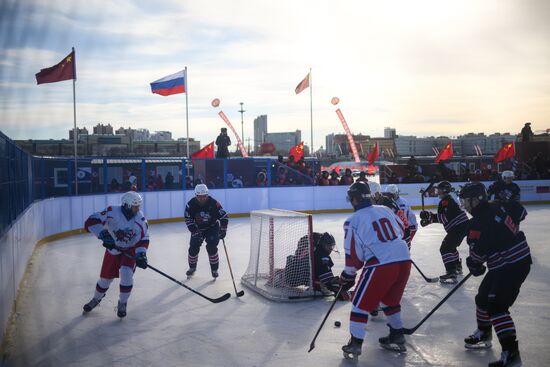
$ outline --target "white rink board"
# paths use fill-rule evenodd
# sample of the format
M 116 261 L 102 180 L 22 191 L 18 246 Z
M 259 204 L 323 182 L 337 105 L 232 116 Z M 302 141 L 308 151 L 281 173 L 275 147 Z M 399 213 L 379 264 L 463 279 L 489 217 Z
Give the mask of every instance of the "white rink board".
M 37 241 L 49 235 L 82 228 L 84 221 L 92 212 L 101 210 L 110 205 L 119 205 L 122 194 L 104 194 L 84 196 L 51 198 L 33 203 L 3 237 L 0 241 L 8 243 L 0 245 L 0 291 L 2 295 L 0 302 L 0 328 L 3 333 L 14 302 L 17 290 L 27 264 Z M 300 211 L 337 210 L 350 209 L 350 205 L 346 200 L 347 186 L 331 186 L 323 187 L 292 187 L 221 189 L 210 190 L 211 195 L 217 199 L 230 214 L 248 213 L 254 210 L 276 208 Z M 145 192 L 143 210 L 148 220 L 183 217 L 185 205 L 194 195 L 193 190 L 179 191 Z M 550 201 L 550 193 L 536 193 L 537 187 L 550 187 L 550 179 L 541 181 L 515 181 L 521 186 L 523 201 Z M 429 184 L 400 184 L 399 186 L 402 196 L 413 206 L 419 206 L 421 201 L 419 191 Z M 426 205 L 437 205 L 437 198 L 426 198 Z M 454 188 L 458 188 L 459 183 L 453 183 Z

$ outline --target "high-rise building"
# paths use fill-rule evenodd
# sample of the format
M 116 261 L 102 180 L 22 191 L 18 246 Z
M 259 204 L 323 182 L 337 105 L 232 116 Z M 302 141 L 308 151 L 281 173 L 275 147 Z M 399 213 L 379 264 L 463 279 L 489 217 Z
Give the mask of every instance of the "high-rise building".
M 260 115 L 254 119 L 254 137 L 253 135 L 254 143 L 254 151 L 258 153 L 260 149 L 260 145 L 265 141 L 265 136 L 267 133 L 267 115 Z
M 388 138 L 392 139 L 396 137 L 396 129 L 394 128 L 389 127 L 385 127 L 384 130 L 384 138 Z
M 265 133 L 265 142 L 269 141 L 275 145 L 276 153 L 284 155 L 288 155 L 289 150 L 296 145 L 301 142 L 301 130 L 297 130 L 294 132 L 287 132 Z
M 150 140 L 153 141 L 172 141 L 172 133 L 168 131 L 155 131 L 154 133 L 150 135 Z
M 93 134 L 113 135 L 113 127 L 109 124 L 105 125 L 101 124 L 98 123 L 97 125 L 93 127 Z
M 335 154 L 335 146 L 334 139 L 335 135 L 336 134 L 332 133 L 328 135 L 326 135 L 326 154 L 330 156 Z
M 77 138 L 78 140 L 78 136 L 83 135 L 88 135 L 89 133 L 86 127 L 85 127 L 81 129 L 77 127 Z M 69 131 L 69 140 L 73 140 L 74 128 L 70 130 Z

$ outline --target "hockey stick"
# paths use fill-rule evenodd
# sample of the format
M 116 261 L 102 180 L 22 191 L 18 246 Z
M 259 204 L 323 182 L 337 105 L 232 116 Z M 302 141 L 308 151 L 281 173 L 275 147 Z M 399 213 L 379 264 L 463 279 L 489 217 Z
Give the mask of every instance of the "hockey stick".
M 335 296 L 334 300 L 333 300 L 331 305 L 325 316 L 314 337 L 310 344 L 309 348 L 308 353 L 312 351 L 315 347 L 315 342 L 328 317 L 337 301 L 342 290 L 341 286 Z
M 445 303 L 448 298 L 468 280 L 468 279 L 473 274 L 469 273 L 441 300 L 419 323 L 412 328 L 403 328 L 403 331 L 405 335 L 411 335 L 430 317 L 439 307 Z
M 421 276 L 425 279 L 426 282 L 431 283 L 435 283 L 439 281 L 439 277 L 430 278 L 425 275 L 411 258 L 411 261 L 413 265 L 417 270 Z
M 230 262 L 224 239 L 222 239 L 222 241 L 223 245 L 227 260 L 228 265 L 234 288 L 236 296 L 239 297 L 243 296 L 244 294 L 244 290 L 239 291 L 238 292 L 236 287 L 234 278 Z
M 427 192 L 432 188 L 435 183 L 435 180 L 432 178 L 429 185 L 426 189 L 421 189 L 420 191 L 421 195 L 421 199 L 422 211 L 425 211 L 425 206 L 424 199 Z
M 213 303 L 219 303 L 229 299 L 231 294 L 227 293 L 220 297 L 216 298 L 212 298 L 208 297 L 192 288 L 182 283 L 165 273 L 149 264 L 147 264 L 147 267 L 156 272 L 171 280 L 181 286 L 202 297 Z M 135 258 L 129 254 L 123 249 L 117 246 L 114 247 L 127 257 L 135 260 Z

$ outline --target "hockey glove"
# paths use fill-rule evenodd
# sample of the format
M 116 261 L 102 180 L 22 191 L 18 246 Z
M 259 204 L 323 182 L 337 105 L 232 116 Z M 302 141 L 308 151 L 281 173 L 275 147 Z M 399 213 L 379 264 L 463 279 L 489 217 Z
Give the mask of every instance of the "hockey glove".
M 135 259 L 136 263 L 136 267 L 137 266 L 143 269 L 146 269 L 148 265 L 147 257 L 145 252 L 141 252 L 137 254 Z
M 225 238 L 226 236 L 227 228 L 220 228 L 219 234 L 219 238 L 220 240 Z
M 432 216 L 432 213 L 428 211 L 423 210 L 423 211 L 420 212 L 420 218 L 426 220 L 430 220 Z
M 424 227 L 428 225 L 432 223 L 427 219 L 421 219 L 420 224 L 423 228 Z
M 466 259 L 466 264 L 470 272 L 473 276 L 480 276 L 484 274 L 486 270 L 486 267 L 481 263 L 476 261 L 470 256 L 469 255 Z
M 353 287 L 355 283 L 355 277 L 354 275 L 350 275 L 343 271 L 340 276 L 339 281 L 341 285 L 342 289 L 342 292 L 347 291 Z
M 115 248 L 116 247 L 114 239 L 112 237 L 109 232 L 105 229 L 100 232 L 100 233 L 98 237 L 102 242 L 102 244 L 106 249 L 111 250 Z

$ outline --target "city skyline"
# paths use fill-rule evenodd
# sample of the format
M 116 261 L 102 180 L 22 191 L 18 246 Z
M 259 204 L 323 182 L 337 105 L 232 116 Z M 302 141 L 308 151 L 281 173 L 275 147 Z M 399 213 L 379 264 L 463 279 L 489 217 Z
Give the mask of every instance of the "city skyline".
M 173 131 L 174 138 L 185 137 L 185 95 L 162 97 L 150 93 L 149 82 L 188 67 L 189 87 L 189 136 L 206 143 L 214 139 L 224 124 L 210 103 L 213 98 L 221 98 L 221 107 L 240 134 L 240 102 L 244 102 L 244 140 L 253 137 L 253 120 L 260 115 L 269 115 L 269 132 L 300 131 L 309 146 L 309 91 L 295 95 L 294 89 L 312 67 L 314 130 L 314 149 L 325 146 L 325 135 L 344 133 L 334 109 L 341 108 L 353 134 L 383 136 L 384 127 L 392 126 L 402 135 L 431 136 L 454 136 L 474 132 L 517 134 L 525 122 L 531 121 L 534 131 L 550 128 L 550 25 L 550 6 L 545 1 L 503 2 L 441 2 L 431 1 L 388 3 L 354 1 L 343 4 L 321 1 L 262 3 L 249 1 L 182 4 L 175 0 L 153 5 L 136 0 L 106 5 L 94 1 L 44 4 L 30 1 L 8 1 L 0 5 L 5 22 L 1 48 L 0 79 L 2 94 L 1 130 L 14 139 L 63 138 L 72 126 L 72 86 L 70 81 L 36 86 L 35 73 L 58 62 L 75 46 L 76 74 L 77 127 L 88 126 L 86 121 L 106 121 L 162 131 Z M 337 107 L 329 103 L 334 95 L 342 101 Z

